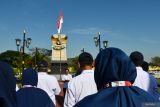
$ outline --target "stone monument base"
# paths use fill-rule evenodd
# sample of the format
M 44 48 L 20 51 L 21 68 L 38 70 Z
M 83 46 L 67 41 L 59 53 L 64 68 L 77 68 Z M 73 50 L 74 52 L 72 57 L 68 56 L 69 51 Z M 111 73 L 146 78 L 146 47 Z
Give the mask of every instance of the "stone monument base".
M 65 74 L 65 70 L 67 67 L 67 61 L 60 61 L 62 62 L 58 61 L 52 61 L 51 64 L 51 74 L 60 75 Z M 60 70 L 60 65 L 61 67 L 61 73 Z

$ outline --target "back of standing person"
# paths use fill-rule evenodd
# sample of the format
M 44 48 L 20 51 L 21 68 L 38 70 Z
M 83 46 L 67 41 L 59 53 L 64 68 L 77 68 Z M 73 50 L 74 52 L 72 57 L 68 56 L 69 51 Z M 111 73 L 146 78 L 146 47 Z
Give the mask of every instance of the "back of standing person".
M 42 89 L 47 92 L 47 93 L 50 97 L 54 104 L 56 105 L 56 100 L 55 95 L 59 95 L 61 90 L 61 89 L 58 82 L 56 78 L 52 75 L 47 74 L 48 67 L 48 63 L 46 61 L 42 61 L 38 63 L 38 83 L 37 87 Z
M 157 96 L 158 92 L 158 88 L 157 83 L 155 78 L 154 80 L 152 76 L 150 76 L 152 75 L 142 69 L 142 65 L 144 60 L 143 54 L 137 51 L 133 52 L 130 54 L 131 61 L 132 60 L 136 67 L 137 71 L 137 76 L 133 85 L 134 85 L 148 92 L 154 96 L 154 97 L 158 99 L 159 97 Z
M 158 92 L 158 83 L 155 77 L 151 74 L 148 76 L 150 76 L 151 82 L 153 84 L 149 84 L 152 85 L 149 87 L 155 87 L 155 89 L 153 90 L 151 90 L 153 94 L 156 98 L 160 100 L 160 96 Z M 150 73 L 148 72 L 149 70 L 149 66 L 148 62 L 144 61 L 142 64 L 142 69 L 147 72 Z
M 55 106 L 52 101 L 48 95 L 44 90 L 37 88 L 38 79 L 38 75 L 36 71 L 35 71 L 31 68 L 27 69 L 22 72 L 22 85 L 23 87 L 17 91 L 17 95 L 18 107 L 55 107 Z
M 14 77 L 13 70 L 10 66 L 10 65 L 4 62 L 1 62 L 0 60 L 0 107 L 17 107 L 16 92 L 16 78 Z
M 92 70 L 93 66 L 93 59 L 92 55 L 86 52 L 84 52 L 80 54 L 78 60 L 79 66 L 82 71 L 83 72 L 79 75 L 73 78 L 68 84 L 68 88 L 66 92 L 64 104 L 64 107 L 72 107 L 81 100 L 85 97 L 92 94 L 96 93 L 97 91 L 96 85 L 94 79 L 94 71 Z
M 100 52 L 96 58 L 95 63 L 95 69 L 94 76 L 98 91 L 97 93 L 86 97 L 76 104 L 74 107 L 158 107 L 159 102 L 153 96 L 141 89 L 137 87 L 132 85 L 136 77 L 136 68 L 132 61 L 130 59 L 122 50 L 115 48 L 106 48 Z

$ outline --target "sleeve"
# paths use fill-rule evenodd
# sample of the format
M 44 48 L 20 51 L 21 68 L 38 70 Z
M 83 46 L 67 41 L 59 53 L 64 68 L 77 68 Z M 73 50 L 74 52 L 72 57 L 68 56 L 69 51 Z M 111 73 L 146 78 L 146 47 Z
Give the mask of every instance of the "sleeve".
M 70 81 L 68 84 L 68 89 L 66 91 L 64 102 L 64 107 L 73 107 L 76 103 L 75 94 L 75 90 L 72 82 L 74 81 Z
M 59 95 L 61 91 L 61 89 L 57 80 L 56 78 L 55 80 L 55 84 L 56 88 L 55 91 L 55 95 Z

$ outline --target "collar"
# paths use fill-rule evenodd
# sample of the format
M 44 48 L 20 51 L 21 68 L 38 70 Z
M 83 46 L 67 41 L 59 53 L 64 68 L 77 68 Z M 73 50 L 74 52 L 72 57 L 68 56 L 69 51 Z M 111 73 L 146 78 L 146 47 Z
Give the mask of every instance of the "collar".
M 89 73 L 94 73 L 94 71 L 92 70 L 84 70 L 83 69 L 82 74 Z
M 143 70 L 142 67 L 139 66 L 135 68 L 138 70 Z
M 38 72 L 38 74 L 44 75 L 48 74 L 45 72 Z

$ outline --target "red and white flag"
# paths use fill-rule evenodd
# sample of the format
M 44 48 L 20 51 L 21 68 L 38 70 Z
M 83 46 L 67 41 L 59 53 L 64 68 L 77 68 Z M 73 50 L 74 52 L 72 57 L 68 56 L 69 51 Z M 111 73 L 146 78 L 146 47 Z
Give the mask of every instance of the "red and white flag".
M 59 35 L 62 27 L 63 20 L 62 11 L 61 9 L 60 14 L 58 21 L 58 33 Z

